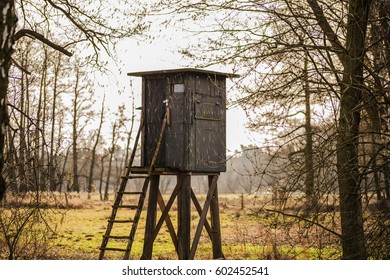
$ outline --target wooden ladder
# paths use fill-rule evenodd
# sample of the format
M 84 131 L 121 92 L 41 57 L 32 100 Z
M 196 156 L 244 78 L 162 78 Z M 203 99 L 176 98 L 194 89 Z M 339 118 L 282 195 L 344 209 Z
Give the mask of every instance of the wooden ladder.
M 105 251 L 113 251 L 124 252 L 123 260 L 127 260 L 129 259 L 132 246 L 137 228 L 141 215 L 148 188 L 160 148 L 166 126 L 169 121 L 169 110 L 167 107 L 166 110 L 157 144 L 147 174 L 143 175 L 132 175 L 131 173 L 138 143 L 144 124 L 144 120 L 142 116 L 139 129 L 136 137 L 134 146 L 126 171 L 125 175 L 121 177 L 121 183 L 114 202 L 110 218 L 108 220 L 108 224 L 100 248 L 99 260 L 104 259 Z M 129 179 L 144 179 L 142 190 L 139 192 L 129 192 L 125 190 Z M 124 223 L 131 224 L 131 229 L 129 235 L 111 235 L 111 232 L 115 224 L 122 224 Z M 118 209 L 125 209 L 136 210 L 133 219 L 117 219 Z M 137 205 L 127 205 L 122 203 L 124 195 L 139 196 Z M 111 247 L 107 246 L 110 240 L 127 240 L 127 244 L 125 248 Z

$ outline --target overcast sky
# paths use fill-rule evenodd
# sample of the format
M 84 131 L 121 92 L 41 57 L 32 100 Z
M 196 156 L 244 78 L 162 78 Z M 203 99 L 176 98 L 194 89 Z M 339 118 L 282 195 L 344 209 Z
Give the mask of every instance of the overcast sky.
M 136 102 L 136 107 L 142 106 L 140 97 L 141 91 L 141 78 L 127 76 L 127 73 L 131 72 L 157 70 L 174 69 L 185 67 L 189 67 L 193 68 L 197 66 L 197 62 L 187 60 L 179 53 L 178 49 L 186 44 L 187 37 L 176 30 L 172 32 L 168 31 L 151 42 L 142 41 L 131 39 L 126 39 L 117 46 L 118 58 L 117 64 L 112 66 L 117 73 L 117 81 L 109 81 L 110 85 L 118 81 L 119 87 L 125 89 L 123 93 L 119 95 L 116 89 L 105 99 L 112 112 L 120 104 L 124 102 L 131 102 L 129 98 L 132 91 L 137 95 Z M 246 145 L 259 143 L 264 137 L 260 134 L 251 132 L 245 128 L 247 119 L 243 110 L 239 107 L 227 109 L 227 147 L 229 155 L 240 148 L 240 145 Z M 226 67 L 222 68 L 215 66 L 211 70 L 230 72 L 230 69 Z M 133 83 L 133 90 L 129 88 L 130 78 Z M 232 86 L 232 81 L 228 81 L 228 88 Z M 230 91 L 228 94 L 234 95 L 238 93 Z

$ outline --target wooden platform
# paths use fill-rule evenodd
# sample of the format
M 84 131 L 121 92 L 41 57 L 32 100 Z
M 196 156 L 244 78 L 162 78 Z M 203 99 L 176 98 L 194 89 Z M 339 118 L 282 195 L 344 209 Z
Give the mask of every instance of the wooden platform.
M 154 167 L 151 175 L 177 175 L 181 174 L 194 175 L 204 176 L 213 175 L 218 175 L 221 173 L 219 172 L 187 172 L 176 169 L 169 168 L 163 167 Z M 132 166 L 134 167 L 130 167 L 130 172 L 133 174 L 148 174 L 150 167 L 148 166 L 143 166 L 145 167 L 139 166 L 136 167 Z

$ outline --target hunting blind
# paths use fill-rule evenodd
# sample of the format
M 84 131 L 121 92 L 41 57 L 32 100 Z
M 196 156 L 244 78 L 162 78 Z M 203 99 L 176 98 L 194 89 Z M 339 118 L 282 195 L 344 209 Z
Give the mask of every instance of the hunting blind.
M 153 243 L 163 224 L 166 224 L 179 259 L 194 259 L 202 230 L 206 229 L 211 240 L 214 258 L 223 258 L 221 240 L 217 184 L 219 173 L 226 171 L 226 78 L 238 76 L 226 73 L 190 68 L 180 69 L 128 73 L 129 76 L 142 77 L 142 111 L 140 126 L 126 171 L 122 179 L 113 207 L 112 213 L 101 245 L 99 259 L 103 259 L 106 251 L 115 251 L 124 252 L 124 259 L 129 259 L 132 245 L 147 193 L 148 197 L 147 215 L 145 223 L 144 246 L 141 259 L 152 259 Z M 193 175 L 208 176 L 208 192 L 203 207 L 199 203 L 191 187 L 191 179 Z M 161 175 L 173 175 L 177 177 L 177 182 L 168 201 L 164 202 L 159 187 L 159 183 Z M 195 234 L 191 235 L 191 200 L 199 214 L 199 219 Z M 129 236 L 117 235 L 114 231 L 114 225 L 127 223 L 132 226 Z M 131 179 L 144 179 L 142 191 L 127 191 L 127 186 Z M 171 221 L 169 211 L 177 197 L 177 232 Z M 133 165 L 138 142 L 141 137 L 141 166 Z M 132 218 L 119 218 L 118 210 L 124 208 L 136 211 Z M 123 195 L 138 196 L 138 204 L 124 204 Z M 127 239 L 127 248 L 121 248 L 114 242 L 119 239 Z M 161 210 L 161 216 L 157 221 L 157 205 Z M 206 218 L 210 209 L 210 222 Z M 113 245 L 108 247 L 110 241 Z
M 203 172 L 222 172 L 226 170 L 226 78 L 229 74 L 196 69 L 179 69 L 173 70 L 128 73 L 131 76 L 142 76 L 142 107 L 144 111 L 145 125 L 142 136 L 141 166 L 150 166 L 155 147 L 155 142 L 159 135 L 161 123 L 167 107 L 169 108 L 170 118 L 156 162 L 156 166 L 161 166 L 182 171 Z

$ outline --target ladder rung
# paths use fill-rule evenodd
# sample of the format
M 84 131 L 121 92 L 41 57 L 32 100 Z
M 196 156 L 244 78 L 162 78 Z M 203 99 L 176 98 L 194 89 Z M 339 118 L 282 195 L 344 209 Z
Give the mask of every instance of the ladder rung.
M 115 223 L 132 223 L 135 221 L 131 219 L 125 220 L 113 220 L 109 219 L 108 222 Z
M 121 176 L 122 179 L 145 179 L 149 177 L 150 176 L 140 176 L 142 175 L 134 176 L 132 175 L 127 177 L 125 176 Z
M 127 249 L 117 248 L 108 248 L 110 247 L 102 248 L 101 246 L 100 250 L 113 251 L 120 251 L 124 252 L 128 251 Z
M 131 192 L 121 191 L 123 192 L 119 191 L 116 193 L 120 194 L 133 195 L 141 195 L 144 193 L 142 192 Z
M 128 239 L 131 237 L 127 236 L 119 236 L 107 235 L 103 235 L 104 238 L 120 239 Z
M 138 208 L 138 206 L 136 205 L 114 205 L 111 207 L 116 208 L 125 208 L 134 210 Z

